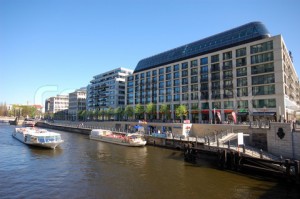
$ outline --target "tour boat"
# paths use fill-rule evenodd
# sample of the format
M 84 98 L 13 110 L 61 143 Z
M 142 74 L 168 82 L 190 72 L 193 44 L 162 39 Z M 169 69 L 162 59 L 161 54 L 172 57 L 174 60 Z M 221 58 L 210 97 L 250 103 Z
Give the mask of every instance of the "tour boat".
M 93 129 L 90 134 L 90 139 L 102 141 L 106 142 L 111 143 L 128 146 L 142 146 L 146 145 L 146 142 L 144 138 L 141 134 L 135 133 L 123 133 L 113 132 L 109 130 L 97 129 Z
M 15 128 L 15 130 L 12 135 L 12 136 L 25 144 L 30 145 L 48 148 L 54 149 L 63 142 L 59 133 L 50 132 L 44 129 L 41 129 L 26 127 L 24 128 Z

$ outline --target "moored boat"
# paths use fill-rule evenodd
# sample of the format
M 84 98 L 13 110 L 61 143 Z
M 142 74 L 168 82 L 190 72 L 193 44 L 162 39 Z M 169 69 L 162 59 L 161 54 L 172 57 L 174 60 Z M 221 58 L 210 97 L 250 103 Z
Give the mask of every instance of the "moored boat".
M 117 144 L 127 146 L 142 146 L 146 145 L 146 141 L 142 135 L 137 133 L 122 133 L 114 132 L 109 130 L 97 129 L 93 129 L 90 134 L 90 139 L 97 140 L 105 142 Z
M 44 129 L 40 129 L 27 127 L 25 128 L 15 128 L 15 130 L 12 135 L 12 136 L 25 144 L 30 145 L 54 149 L 63 142 L 59 133 L 50 132 Z
M 33 120 L 25 119 L 23 123 L 23 126 L 26 127 L 34 127 L 36 122 Z

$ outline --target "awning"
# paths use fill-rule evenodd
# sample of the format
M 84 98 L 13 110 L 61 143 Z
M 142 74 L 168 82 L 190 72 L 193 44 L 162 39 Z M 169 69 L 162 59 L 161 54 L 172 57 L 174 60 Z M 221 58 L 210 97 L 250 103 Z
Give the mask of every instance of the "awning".
M 238 111 L 237 116 L 246 116 L 250 113 L 246 112 L 239 112 Z
M 204 114 L 209 114 L 209 110 L 201 110 L 201 113 Z
M 275 112 L 254 112 L 250 115 L 255 116 L 273 116 L 277 113 Z
M 226 109 L 225 108 L 224 113 L 232 113 L 234 111 L 230 109 Z

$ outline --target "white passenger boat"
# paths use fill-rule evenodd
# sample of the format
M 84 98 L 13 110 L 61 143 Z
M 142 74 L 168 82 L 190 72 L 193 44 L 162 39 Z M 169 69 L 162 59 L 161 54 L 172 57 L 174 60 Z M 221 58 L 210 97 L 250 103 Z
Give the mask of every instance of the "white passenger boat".
M 15 130 L 12 135 L 12 136 L 25 144 L 54 149 L 60 144 L 63 142 L 59 133 L 50 132 L 44 129 L 31 128 L 27 127 L 25 128 L 15 128 Z
M 109 130 L 97 129 L 93 129 L 90 134 L 90 139 L 102 141 L 116 144 L 128 146 L 142 146 L 146 145 L 146 141 L 142 135 L 137 133 L 123 133 L 113 132 Z
M 36 123 L 34 120 L 25 119 L 23 123 L 23 126 L 26 127 L 34 127 Z

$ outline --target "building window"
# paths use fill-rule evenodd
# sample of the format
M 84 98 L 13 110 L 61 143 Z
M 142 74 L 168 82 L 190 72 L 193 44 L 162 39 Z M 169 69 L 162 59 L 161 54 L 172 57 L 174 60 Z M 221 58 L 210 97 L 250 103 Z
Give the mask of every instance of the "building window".
M 212 102 L 212 108 L 215 109 L 221 109 L 221 102 Z
M 201 103 L 201 109 L 209 109 L 209 103 L 207 102 L 203 103 Z
M 273 63 L 269 63 L 253 66 L 251 68 L 251 74 L 258 74 L 263 73 L 274 72 L 274 63 L 272 62 Z
M 247 77 L 243 77 L 245 78 L 237 78 L 237 87 L 246 86 L 247 86 Z
M 171 73 L 167 73 L 169 74 L 166 74 L 166 80 L 170 80 L 171 78 Z
M 267 52 L 269 53 L 260 54 L 251 56 L 251 64 L 255 64 L 264 62 L 273 61 L 273 52 Z
M 265 86 L 256 86 L 252 87 L 252 94 L 253 96 L 260 95 L 270 95 L 275 94 L 275 85 L 267 85 Z
M 209 99 L 209 95 L 208 91 L 205 91 L 201 92 L 201 99 L 204 100 L 208 100 Z
M 244 68 L 240 68 L 236 69 L 236 76 L 238 77 L 243 76 L 247 76 L 247 67 L 242 67 Z
M 173 66 L 173 71 L 178 71 L 179 69 L 179 64 L 177 64 Z
M 205 58 L 201 58 L 200 61 L 200 65 L 204 65 L 208 64 L 208 57 L 203 57 Z
M 166 73 L 170 73 L 171 71 L 171 66 L 167 66 L 169 67 L 166 67 Z
M 159 77 L 159 81 L 164 81 L 164 75 L 160 75 Z
M 242 88 L 237 88 L 237 97 L 249 96 L 248 95 L 248 88 L 246 87 L 240 87 Z
M 182 92 L 184 93 L 185 92 L 189 92 L 189 86 L 182 86 Z
M 232 68 L 232 61 L 227 61 L 223 62 L 223 70 L 233 69 Z
M 166 81 L 166 87 L 171 87 L 172 86 L 172 82 L 170 81 Z
M 220 99 L 220 90 L 212 90 L 212 94 L 211 98 L 214 99 Z
M 198 91 L 198 84 L 193 84 L 195 85 L 191 85 L 191 91 Z
M 217 64 L 211 64 L 211 72 L 216 72 L 220 71 L 220 68 L 219 63 L 215 63 Z
M 245 66 L 247 65 L 246 57 L 242 58 L 236 59 L 236 67 Z
M 200 77 L 200 81 L 203 82 L 207 82 L 208 80 L 208 74 L 202 74 Z
M 166 90 L 166 94 L 169 95 L 172 93 L 172 89 L 171 88 L 167 88 Z
M 188 70 L 183 70 L 182 73 L 182 77 L 184 77 L 188 76 Z
M 159 74 L 163 74 L 164 72 L 164 68 L 160 68 L 159 70 Z
M 198 83 L 198 76 L 192 76 L 191 79 L 191 83 Z
M 220 81 L 215 81 L 217 82 L 212 82 L 211 84 L 212 88 L 211 86 L 212 91 L 214 89 L 220 89 Z M 208 83 L 206 88 L 204 86 L 205 90 L 207 87 L 208 90 Z M 202 85 L 204 84 L 201 84 L 201 91 L 202 89 Z
M 273 49 L 273 43 L 272 41 L 268 41 L 268 42 L 263 43 L 252 46 L 251 47 L 250 49 L 251 53 L 252 54 L 261 52 L 268 51 Z
M 224 93 L 223 97 L 226 98 L 233 98 L 233 90 L 229 89 L 231 90 L 227 89 L 224 89 Z
M 219 54 L 211 56 L 211 63 L 219 62 Z
M 181 64 L 181 69 L 184 70 L 182 69 L 187 69 L 188 67 L 188 62 L 185 62 Z
M 184 85 L 188 84 L 188 78 L 182 78 L 182 85 Z
M 233 75 L 232 70 L 228 70 L 230 71 L 223 71 L 223 79 L 229 79 L 233 78 Z
M 224 80 L 223 85 L 224 90 L 226 88 L 233 88 L 233 84 L 232 80 Z
M 172 97 L 173 96 L 169 95 L 167 96 L 166 97 L 166 102 L 171 102 L 172 101 Z
M 165 93 L 165 89 L 159 89 L 159 95 L 164 95 Z
M 236 52 L 236 57 L 239 57 L 247 55 L 246 54 L 246 48 L 240 48 L 242 49 L 237 49 Z
M 190 70 L 191 74 L 192 75 L 198 75 L 198 68 L 193 68 Z
M 176 93 L 180 93 L 180 87 L 174 87 L 173 89 L 173 93 L 176 94 Z
M 191 100 L 198 100 L 198 92 L 193 92 L 195 93 L 191 93 Z
M 140 74 L 141 79 L 145 77 L 145 74 L 143 73 Z
M 264 75 L 254 76 L 252 78 L 252 85 L 265 84 L 275 83 L 275 79 L 274 74 L 266 74 L 268 75 Z
M 164 88 L 164 82 L 159 82 L 159 88 Z
M 224 109 L 233 109 L 234 107 L 234 105 L 233 101 L 224 101 Z
M 189 94 L 188 93 L 184 93 L 183 95 L 182 93 L 182 100 L 185 101 L 189 100 Z
M 194 67 L 198 66 L 198 60 L 192 60 L 191 63 L 191 67 Z
M 240 109 L 247 109 L 248 107 L 248 101 L 246 100 L 240 100 L 242 101 L 237 101 L 237 108 Z
M 174 71 L 173 76 L 174 79 L 179 78 L 179 72 L 175 72 Z
M 220 80 L 220 73 L 212 73 L 211 75 L 211 79 L 212 81 L 216 80 Z
M 180 84 L 180 83 L 179 79 L 177 79 L 173 81 L 173 86 L 179 86 Z
M 164 96 L 159 96 L 159 102 L 164 102 Z
M 150 77 L 150 71 L 149 71 L 147 72 L 146 73 L 146 77 Z
M 173 101 L 180 101 L 180 96 L 181 95 L 178 94 L 174 95 Z
M 200 70 L 202 71 L 200 71 L 201 75 L 203 73 L 208 73 L 208 66 L 202 66 Z
M 276 108 L 276 99 L 260 99 L 256 100 L 252 100 L 253 108 L 265 108 L 263 107 L 270 108 Z
M 223 53 L 223 60 L 233 59 L 232 58 L 232 52 L 231 51 Z
M 152 76 L 156 76 L 157 74 L 157 70 L 153 70 L 152 72 Z

